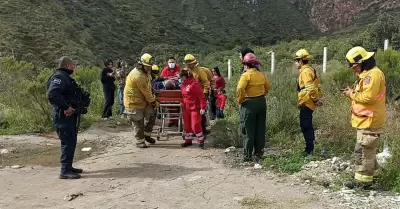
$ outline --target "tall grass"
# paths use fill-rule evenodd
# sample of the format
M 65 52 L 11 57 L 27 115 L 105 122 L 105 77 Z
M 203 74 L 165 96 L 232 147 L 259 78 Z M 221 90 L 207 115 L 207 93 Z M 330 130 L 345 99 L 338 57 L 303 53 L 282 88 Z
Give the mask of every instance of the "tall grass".
M 282 158 L 270 157 L 267 162 L 283 163 L 280 169 L 290 172 L 300 169 L 299 164 L 303 164 L 309 161 L 299 158 L 299 154 L 304 148 L 304 140 L 299 127 L 299 111 L 296 107 L 297 101 L 297 93 L 295 84 L 298 74 L 292 65 L 291 60 L 283 58 L 278 64 L 279 67 L 274 75 L 265 72 L 272 85 L 272 90 L 267 96 L 267 142 L 267 146 L 284 151 Z M 357 78 L 352 71 L 337 60 L 329 60 L 328 65 L 328 72 L 319 76 L 322 82 L 324 94 L 323 101 L 323 106 L 316 110 L 314 116 L 314 126 L 316 131 L 315 158 L 320 158 L 319 153 L 324 149 L 329 156 L 340 156 L 348 158 L 352 157 L 356 139 L 356 131 L 351 127 L 350 120 L 351 115 L 350 108 L 350 100 L 344 97 L 339 90 L 344 87 L 352 85 Z M 399 115 L 397 111 L 398 107 L 392 101 L 393 96 L 400 92 L 400 52 L 389 50 L 385 52 L 379 51 L 376 55 L 378 65 L 385 73 L 388 88 L 386 133 L 382 136 L 382 140 L 388 140 L 393 156 L 385 169 L 381 171 L 380 183 L 387 188 L 396 191 L 400 191 L 400 161 L 397 160 L 400 154 L 400 141 L 396 140 L 399 127 Z M 227 132 L 227 130 L 235 130 L 238 126 L 238 106 L 234 101 L 236 86 L 239 75 L 235 76 L 229 83 L 228 93 L 229 99 L 225 121 L 218 122 L 215 127 L 214 138 L 216 145 L 235 146 L 242 146 L 242 141 L 237 131 Z M 267 49 L 258 49 L 258 53 L 265 53 Z M 321 72 L 321 66 L 315 65 L 317 72 Z M 290 162 L 291 166 L 284 166 L 285 162 Z

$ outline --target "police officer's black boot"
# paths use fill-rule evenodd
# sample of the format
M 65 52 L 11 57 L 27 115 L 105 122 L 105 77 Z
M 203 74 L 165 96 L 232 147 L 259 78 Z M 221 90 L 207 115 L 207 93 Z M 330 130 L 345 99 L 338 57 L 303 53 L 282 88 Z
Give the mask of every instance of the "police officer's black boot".
M 149 136 L 145 136 L 145 141 L 151 144 L 155 144 L 156 142 L 156 140 Z
M 81 178 L 81 175 L 72 171 L 72 166 L 68 165 L 62 165 L 61 170 L 61 172 L 59 178 L 62 179 L 77 179 Z
M 79 173 L 77 174 L 83 173 L 83 170 L 81 169 L 76 168 L 72 168 L 71 171 L 75 173 Z

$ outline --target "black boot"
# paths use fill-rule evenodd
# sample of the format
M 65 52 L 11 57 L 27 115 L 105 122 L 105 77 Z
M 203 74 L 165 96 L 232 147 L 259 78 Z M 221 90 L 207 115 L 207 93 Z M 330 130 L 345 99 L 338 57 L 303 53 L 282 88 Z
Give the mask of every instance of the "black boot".
M 180 145 L 183 147 L 188 147 L 193 145 L 192 142 L 185 142 Z
M 71 171 L 75 173 L 79 173 L 77 174 L 83 173 L 83 170 L 81 169 L 76 168 L 72 168 Z
M 347 182 L 346 183 L 345 181 L 344 186 L 350 189 L 359 188 L 367 189 L 371 188 L 372 184 L 373 183 L 368 183 L 360 182 L 356 180 L 352 180 Z
M 145 141 L 151 144 L 155 144 L 156 142 L 157 141 L 149 136 L 145 136 Z
M 68 172 L 60 174 L 59 178 L 62 179 L 77 179 L 81 178 L 81 175 L 77 173 L 75 173 L 71 171 Z

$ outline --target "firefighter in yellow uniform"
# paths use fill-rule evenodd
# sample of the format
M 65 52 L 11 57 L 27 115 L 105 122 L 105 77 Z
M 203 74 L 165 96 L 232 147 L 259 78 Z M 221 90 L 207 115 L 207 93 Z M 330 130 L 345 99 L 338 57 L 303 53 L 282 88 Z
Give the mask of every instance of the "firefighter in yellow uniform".
M 379 144 L 379 138 L 383 131 L 386 115 L 385 96 L 386 98 L 385 76 L 383 72 L 377 67 L 373 52 L 368 52 L 363 48 L 358 46 L 353 48 L 347 53 L 346 58 L 350 68 L 357 74 L 359 79 L 355 84 L 354 88 L 346 88 L 343 92 L 347 97 L 351 99 L 351 109 L 352 113 L 351 122 L 352 126 L 357 130 L 357 140 L 355 148 L 355 162 L 356 164 L 354 180 L 345 183 L 344 185 L 349 188 L 360 187 L 368 187 L 372 185 L 374 172 L 378 167 L 376 157 Z
M 317 106 L 321 105 L 320 99 L 321 95 L 321 91 L 319 87 L 319 81 L 316 70 L 308 63 L 314 58 L 308 51 L 304 49 L 299 49 L 294 56 L 294 60 L 295 64 L 299 70 L 299 75 L 297 89 L 298 87 L 298 107 L 300 110 L 300 125 L 305 141 L 305 149 L 304 153 L 307 155 L 312 154 L 314 150 L 314 146 L 315 136 L 313 125 L 313 112 L 316 110 Z
M 271 86 L 266 76 L 261 72 L 258 69 L 261 64 L 260 60 L 252 53 L 247 53 L 242 61 L 245 71 L 241 76 L 237 86 L 236 96 L 236 100 L 240 107 L 240 131 L 245 136 L 244 143 L 244 162 L 253 160 L 253 154 L 256 161 L 262 159 L 265 145 L 266 115 L 266 101 L 265 97 L 271 88 Z
M 149 54 L 146 53 L 141 56 L 136 68 L 131 71 L 128 75 L 126 79 L 126 83 L 124 91 L 124 99 L 125 113 L 132 124 L 134 128 L 135 132 L 136 143 L 137 147 L 142 148 L 147 148 L 146 142 L 151 144 L 155 144 L 157 142 L 151 136 L 155 122 L 156 117 L 156 113 L 155 108 L 159 105 L 156 101 L 155 97 L 152 92 L 151 83 L 152 78 L 151 74 L 153 62 L 153 57 Z
M 205 95 L 207 100 L 209 100 L 209 95 L 211 87 L 210 81 L 208 78 L 207 71 L 208 69 L 204 67 L 199 66 L 199 64 L 195 57 L 191 54 L 187 54 L 184 58 L 186 68 L 188 68 L 197 82 L 200 83 L 200 84 Z M 209 133 L 210 132 L 206 130 L 206 126 L 207 120 L 207 119 L 205 114 L 202 115 L 202 123 L 203 133 L 204 135 L 208 135 Z

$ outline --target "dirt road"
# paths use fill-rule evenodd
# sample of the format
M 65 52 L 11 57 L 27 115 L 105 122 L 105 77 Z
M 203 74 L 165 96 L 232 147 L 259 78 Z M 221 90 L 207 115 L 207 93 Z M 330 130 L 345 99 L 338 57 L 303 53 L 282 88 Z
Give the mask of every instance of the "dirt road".
M 43 164 L 51 166 L 27 165 L 23 168 L 15 169 L 9 167 L 0 169 L 0 209 L 17 208 L 109 208 L 171 209 L 224 208 L 230 209 L 241 208 L 308 208 L 335 208 L 334 201 L 325 199 L 319 196 L 306 193 L 309 188 L 305 186 L 289 186 L 283 183 L 276 183 L 276 176 L 271 173 L 255 171 L 250 169 L 237 169 L 229 168 L 222 163 L 225 157 L 223 151 L 209 148 L 204 151 L 196 147 L 183 149 L 178 145 L 181 141 L 177 138 L 160 142 L 150 148 L 143 150 L 135 148 L 130 128 L 118 130 L 100 125 L 92 128 L 79 136 L 80 141 L 85 141 L 85 146 L 91 146 L 99 148 L 91 156 L 76 162 L 75 166 L 84 169 L 83 178 L 78 180 L 58 180 L 59 169 L 46 161 L 58 162 L 58 152 L 48 152 L 46 158 L 32 156 L 24 161 L 40 165 L 40 159 L 47 159 Z M 58 140 L 39 136 L 2 136 L 0 140 L 0 148 L 16 147 L 21 150 L 23 146 L 58 146 Z M 67 195 L 78 194 L 76 198 L 70 201 L 64 199 Z M 98 144 L 107 144 L 100 149 Z M 31 162 L 32 157 L 37 160 Z

